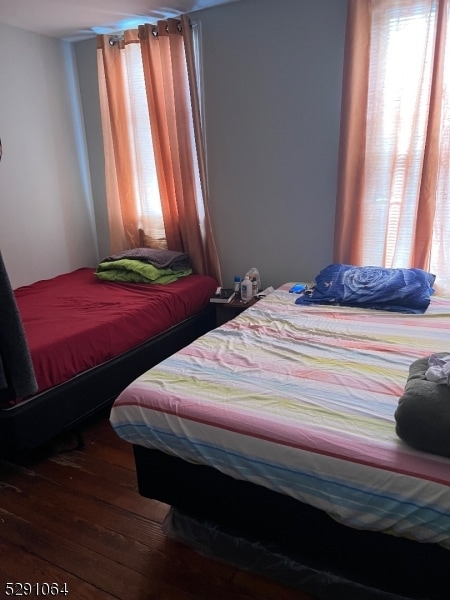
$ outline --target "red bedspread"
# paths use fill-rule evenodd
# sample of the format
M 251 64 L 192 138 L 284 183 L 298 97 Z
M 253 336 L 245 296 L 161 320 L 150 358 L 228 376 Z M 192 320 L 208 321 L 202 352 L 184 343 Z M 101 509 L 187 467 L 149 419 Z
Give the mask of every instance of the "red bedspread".
M 40 392 L 53 387 L 88 369 L 100 364 L 135 347 L 204 308 L 217 287 L 217 283 L 212 277 L 191 274 L 167 285 L 109 283 L 97 280 L 93 269 L 83 268 L 67 274 L 19 288 L 14 292 L 23 322 Z

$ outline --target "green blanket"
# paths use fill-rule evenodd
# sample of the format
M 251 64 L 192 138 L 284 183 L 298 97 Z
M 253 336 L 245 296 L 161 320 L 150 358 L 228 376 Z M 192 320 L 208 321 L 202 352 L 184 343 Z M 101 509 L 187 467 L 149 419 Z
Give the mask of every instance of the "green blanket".
M 121 260 L 105 261 L 99 263 L 95 274 L 99 279 L 112 282 L 133 283 L 166 284 L 177 280 L 178 278 L 186 276 L 192 273 L 192 269 L 188 269 L 175 271 L 169 268 L 159 269 L 152 265 L 139 260 L 129 259 L 119 259 Z

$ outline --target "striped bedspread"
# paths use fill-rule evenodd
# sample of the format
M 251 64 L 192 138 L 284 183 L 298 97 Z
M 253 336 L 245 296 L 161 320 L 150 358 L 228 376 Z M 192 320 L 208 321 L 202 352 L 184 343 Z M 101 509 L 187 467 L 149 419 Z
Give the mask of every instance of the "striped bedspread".
M 295 305 L 295 296 L 288 293 L 289 282 L 233 320 L 207 334 L 141 376 L 118 397 L 111 412 L 111 422 L 118 435 L 131 443 L 161 450 L 195 463 L 210 465 L 235 478 L 250 481 L 288 495 L 324 510 L 338 521 L 352 527 L 381 531 L 417 540 L 438 543 L 450 550 L 450 460 L 411 449 L 395 435 L 394 411 L 407 379 L 409 365 L 418 358 L 437 352 L 450 350 L 450 298 L 434 297 L 424 316 L 345 307 Z

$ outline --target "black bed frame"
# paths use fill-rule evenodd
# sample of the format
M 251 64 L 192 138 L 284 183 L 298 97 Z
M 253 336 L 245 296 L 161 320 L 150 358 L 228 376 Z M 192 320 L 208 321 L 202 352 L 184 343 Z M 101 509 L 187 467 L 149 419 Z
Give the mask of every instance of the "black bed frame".
M 178 516 L 185 516 L 198 523 L 193 547 L 203 542 L 203 552 L 245 568 L 247 560 L 250 570 L 259 570 L 261 574 L 277 579 L 320 600 L 367 600 L 407 598 L 412 599 L 443 600 L 450 598 L 450 552 L 436 544 L 426 544 L 377 532 L 356 530 L 338 523 L 322 511 L 302 503 L 292 498 L 251 483 L 234 479 L 210 467 L 188 463 L 179 458 L 161 452 L 135 445 L 134 450 L 139 491 L 142 496 L 164 502 L 172 506 Z M 257 553 L 241 564 L 238 551 L 245 544 L 253 551 L 256 545 Z M 237 539 L 227 557 L 223 539 Z M 218 531 L 227 537 L 216 536 Z
M 205 309 L 127 352 L 81 374 L 62 384 L 34 396 L 14 406 L 0 409 L 0 452 L 5 453 L 24 451 L 43 445 L 62 433 L 74 429 L 79 423 L 112 403 L 121 391 L 141 374 L 208 331 L 215 327 L 215 314 L 213 305 L 208 305 Z

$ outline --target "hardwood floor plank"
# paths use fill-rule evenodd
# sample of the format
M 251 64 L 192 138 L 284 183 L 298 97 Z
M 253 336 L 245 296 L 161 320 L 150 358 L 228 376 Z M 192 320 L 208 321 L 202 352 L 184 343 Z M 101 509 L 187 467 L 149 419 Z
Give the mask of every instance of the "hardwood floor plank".
M 214 575 L 214 570 L 226 566 L 192 552 L 189 548 L 168 540 L 165 554 L 154 553 L 149 557 L 148 568 L 145 575 L 124 567 L 113 560 L 98 556 L 95 552 L 79 546 L 77 542 L 72 542 L 61 536 L 0 509 L 0 517 L 3 523 L 2 532 L 4 538 L 14 545 L 24 548 L 31 545 L 34 554 L 73 576 L 83 580 L 116 598 L 131 600 L 145 598 L 174 598 L 190 600 L 209 599 L 213 597 L 217 600 L 228 600 L 232 598 L 239 600 L 249 600 L 254 595 L 248 595 L 247 590 L 233 584 L 230 578 L 226 579 Z M 182 589 L 178 589 L 177 581 L 182 583 Z M 25 580 L 23 572 L 19 581 Z M 232 567 L 225 567 L 231 573 Z
M 33 553 L 47 561 L 97 587 L 101 590 L 119 598 L 133 597 L 138 599 L 146 586 L 146 578 L 133 571 L 125 568 L 116 562 L 99 555 L 81 546 L 75 541 L 71 541 L 51 531 L 46 530 L 32 522 L 21 518 L 0 508 L 0 516 L 2 520 L 2 532 L 3 538 L 24 548 L 33 548 Z
M 133 536 L 134 528 L 127 528 L 128 519 L 119 512 L 114 521 L 114 515 L 104 518 L 102 507 L 97 505 L 97 511 L 93 510 L 95 505 L 90 506 L 87 512 L 79 504 L 77 496 L 73 497 L 71 504 L 67 505 L 67 498 L 53 490 L 49 489 L 49 501 L 36 490 L 18 492 L 12 488 L 8 490 L 3 489 L 1 495 L 1 505 L 3 509 L 27 521 L 31 521 L 36 526 L 60 536 L 68 540 L 73 539 L 74 528 L 78 531 L 76 539 L 78 544 L 138 572 L 145 574 L 150 554 L 164 545 L 165 537 L 155 524 L 155 532 L 148 532 L 145 538 L 147 543 L 143 543 Z M 110 521 L 114 523 L 124 522 L 126 526 L 118 527 L 109 527 L 103 523 Z M 117 531 L 122 528 L 125 532 Z
M 28 552 L 23 548 L 5 542 L 0 539 L 0 551 L 1 555 L 0 568 L 0 595 L 4 598 L 5 584 L 9 582 L 49 583 L 56 583 L 60 586 L 66 585 L 68 592 L 67 596 L 60 595 L 60 598 L 77 598 L 77 600 L 113 600 L 117 597 L 104 593 L 96 587 L 46 561 L 35 555 Z
M 153 514 L 143 516 L 132 511 L 102 501 L 90 495 L 86 489 L 83 494 L 79 489 L 73 489 L 70 484 L 71 480 L 66 480 L 66 485 L 60 485 L 41 476 L 39 468 L 32 470 L 22 468 L 12 476 L 5 477 L 0 481 L 2 506 L 8 510 L 8 506 L 20 508 L 25 512 L 29 510 L 30 515 L 24 514 L 25 518 L 34 514 L 34 503 L 38 504 L 44 512 L 38 515 L 42 517 L 47 509 L 52 513 L 59 511 L 56 518 L 66 515 L 71 516 L 76 511 L 76 518 L 84 520 L 86 524 L 93 523 L 100 527 L 104 527 L 119 534 L 123 534 L 135 540 L 147 545 L 161 541 L 164 537 L 158 522 L 152 519 Z M 140 502 L 146 502 L 139 495 Z
M 6 461 L 0 461 L 0 475 L 7 483 L 14 485 L 13 469 L 28 469 L 32 477 L 38 475 L 43 479 L 63 487 L 81 495 L 85 495 L 134 513 L 143 517 L 162 522 L 168 509 L 167 505 L 149 500 L 145 501 L 137 492 L 137 484 L 131 488 L 119 479 L 115 482 L 100 479 L 92 470 L 84 470 L 79 463 L 70 458 L 63 458 L 55 459 L 49 458 L 38 461 L 27 461 L 27 466 L 23 466 L 23 461 L 16 465 Z
M 124 446 L 122 437 L 121 439 L 113 428 L 109 421 L 110 409 L 108 409 L 98 416 L 96 419 L 92 419 L 88 425 L 85 425 L 82 431 L 82 435 L 84 439 L 122 449 Z
M 0 460 L 0 550 L 3 556 L 0 566 L 0 585 L 11 578 L 20 581 L 31 579 L 37 583 L 53 581 L 68 584 L 71 597 L 83 600 L 247 600 L 311 600 L 298 592 L 250 573 L 244 573 L 232 566 L 202 555 L 187 546 L 166 537 L 161 525 L 170 507 L 164 504 L 141 497 L 137 490 L 132 447 L 117 436 L 105 416 L 86 423 L 83 435 L 86 447 L 70 452 L 56 452 L 61 441 L 27 456 Z
M 3 488 L 1 495 L 2 507 L 20 517 L 70 540 L 73 535 L 73 529 L 77 528 L 77 543 L 142 574 L 148 573 L 149 564 L 155 565 L 161 562 L 160 557 L 155 557 L 155 552 L 164 553 L 167 547 L 166 539 L 159 525 L 139 517 L 137 526 L 132 514 L 124 515 L 122 510 L 117 511 L 107 506 L 100 506 L 89 499 L 71 495 L 63 490 L 59 490 L 56 486 L 43 488 L 38 481 L 36 486 L 25 490 L 23 483 L 16 479 L 17 487 Z M 192 561 L 193 553 L 180 546 L 177 556 L 171 556 L 171 562 L 176 568 Z M 213 563 L 210 568 L 217 578 L 231 578 L 235 569 L 220 563 Z M 188 570 L 195 572 L 196 557 Z
M 102 459 L 89 453 L 89 450 L 73 451 L 67 454 L 55 455 L 48 460 L 58 464 L 71 466 L 75 469 L 94 475 L 100 481 L 104 481 L 112 483 L 120 483 L 121 486 L 132 490 L 136 490 L 136 476 L 134 471 L 112 463 L 113 462 L 106 462 Z

